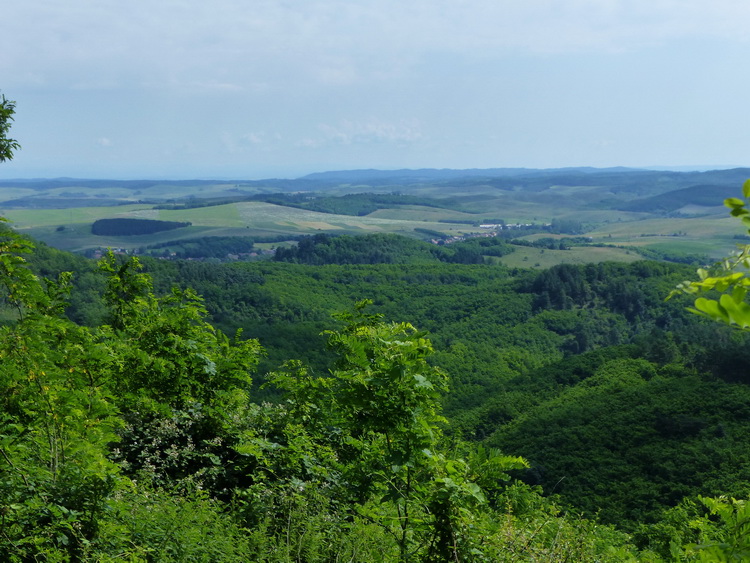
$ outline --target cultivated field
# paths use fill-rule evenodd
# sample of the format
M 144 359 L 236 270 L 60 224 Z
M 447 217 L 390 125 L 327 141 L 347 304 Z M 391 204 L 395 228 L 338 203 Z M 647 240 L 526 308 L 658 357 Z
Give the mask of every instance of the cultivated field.
M 715 171 L 697 174 L 619 170 L 563 169 L 550 171 L 510 171 L 486 178 L 476 171 L 464 171 L 468 176 L 459 179 L 455 171 L 360 171 L 315 175 L 297 180 L 273 180 L 249 182 L 174 182 L 75 180 L 0 182 L 0 214 L 11 220 L 15 228 L 50 245 L 75 252 L 104 246 L 131 249 L 207 236 L 238 236 L 269 237 L 275 241 L 324 232 L 334 234 L 395 233 L 425 238 L 436 235 L 459 236 L 488 232 L 478 226 L 483 223 L 532 224 L 539 228 L 546 224 L 565 222 L 578 225 L 577 229 L 540 233 L 527 238 L 582 235 L 598 246 L 577 247 L 564 251 L 522 247 L 501 261 L 513 266 L 546 267 L 556 262 L 629 261 L 640 258 L 636 249 L 647 249 L 678 258 L 685 255 L 718 258 L 732 251 L 746 232 L 738 221 L 729 219 L 718 195 L 738 187 L 750 170 Z M 90 234 L 93 221 L 104 218 L 139 218 L 192 223 L 189 227 L 142 236 L 101 237 Z M 334 200 L 349 208 L 314 208 L 318 197 L 323 204 Z M 364 208 L 342 198 L 356 193 Z M 388 205 L 377 204 L 376 195 L 387 196 Z M 716 205 L 712 206 L 711 189 L 717 190 Z M 289 205 L 275 204 L 289 196 Z M 266 202 L 268 193 L 278 199 Z
M 18 230 L 55 247 L 75 252 L 98 247 L 112 247 L 132 249 L 163 242 L 206 236 L 260 236 L 287 235 L 291 237 L 325 232 L 335 234 L 395 233 L 414 236 L 414 228 L 427 229 L 457 235 L 480 230 L 467 225 L 446 224 L 417 218 L 418 214 L 411 214 L 411 218 L 398 219 L 373 216 L 360 217 L 322 213 L 259 202 L 239 203 L 190 209 L 170 210 L 157 209 L 146 205 L 31 210 L 27 209 L 11 209 L 4 214 Z M 114 217 L 152 219 L 193 223 L 191 227 L 142 236 L 104 237 L 91 235 L 91 224 L 97 219 Z
M 546 268 L 563 263 L 580 264 L 604 262 L 608 261 L 631 262 L 644 259 L 641 255 L 634 251 L 615 247 L 574 247 L 567 250 L 555 250 L 518 246 L 514 252 L 496 260 L 509 267 L 530 268 Z

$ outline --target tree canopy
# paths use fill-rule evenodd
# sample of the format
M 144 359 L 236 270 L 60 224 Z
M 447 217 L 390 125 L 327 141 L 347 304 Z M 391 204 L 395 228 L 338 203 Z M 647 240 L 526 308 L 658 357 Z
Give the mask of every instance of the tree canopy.
M 15 109 L 16 105 L 14 101 L 8 100 L 4 95 L 0 94 L 0 162 L 11 160 L 13 158 L 14 152 L 20 148 L 20 144 L 15 140 L 8 137 L 11 124 L 14 119 Z

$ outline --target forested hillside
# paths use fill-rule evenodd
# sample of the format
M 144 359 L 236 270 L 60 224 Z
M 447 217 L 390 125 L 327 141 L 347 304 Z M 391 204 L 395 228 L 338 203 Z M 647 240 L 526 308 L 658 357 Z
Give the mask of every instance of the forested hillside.
M 698 560 L 715 551 L 745 506 L 699 499 L 709 495 L 746 496 L 750 393 L 745 374 L 747 338 L 685 311 L 685 301 L 664 298 L 693 271 L 691 267 L 653 262 L 557 267 L 539 272 L 486 263 L 462 264 L 390 239 L 367 262 L 356 238 L 311 241 L 312 264 L 275 262 L 212 264 L 189 261 L 138 260 L 110 254 L 98 263 L 42 246 L 35 247 L 8 229 L 3 236 L 4 326 L 0 335 L 3 370 L 2 497 L 5 507 L 0 548 L 6 560 L 207 560 L 320 561 L 341 558 L 357 561 Z M 333 248 L 354 252 L 343 264 L 335 263 Z M 710 509 L 726 512 L 720 520 L 709 516 Z

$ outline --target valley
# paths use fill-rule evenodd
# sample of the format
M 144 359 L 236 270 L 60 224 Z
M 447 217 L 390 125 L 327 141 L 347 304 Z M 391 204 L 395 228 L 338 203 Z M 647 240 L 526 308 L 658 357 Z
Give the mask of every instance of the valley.
M 613 247 L 610 251 L 590 250 L 589 260 L 629 260 L 632 253 L 682 261 L 709 260 L 728 253 L 742 234 L 727 218 L 720 201 L 731 196 L 750 170 L 743 169 L 685 173 L 628 169 L 570 169 L 548 170 L 502 169 L 496 170 L 356 171 L 316 174 L 296 179 L 225 183 L 204 181 L 169 182 L 88 180 L 0 181 L 0 212 L 21 231 L 57 248 L 77 252 L 110 247 L 134 251 L 152 246 L 211 236 L 236 236 L 283 242 L 318 233 L 341 234 L 392 233 L 428 240 L 437 234 L 450 237 L 483 234 L 482 224 L 504 224 L 564 225 L 555 236 L 587 235 L 592 245 Z M 104 218 L 137 218 L 191 223 L 189 227 L 145 236 L 103 237 L 91 234 L 92 222 Z M 539 265 L 581 260 L 572 254 L 550 253 Z M 532 258 L 521 252 L 507 263 L 528 262 Z M 539 236 L 517 233 L 520 240 Z

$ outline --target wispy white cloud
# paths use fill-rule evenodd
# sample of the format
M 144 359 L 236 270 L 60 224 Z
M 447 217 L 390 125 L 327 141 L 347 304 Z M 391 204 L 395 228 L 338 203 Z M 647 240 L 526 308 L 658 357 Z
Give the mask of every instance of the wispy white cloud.
M 118 0 L 42 0 L 33 2 L 11 2 L 4 6 L 0 27 L 0 70 L 8 81 L 41 76 L 76 83 L 96 70 L 102 83 L 130 81 L 187 85 L 192 81 L 222 87 L 240 88 L 246 83 L 281 81 L 290 74 L 324 83 L 347 83 L 367 76 L 406 68 L 429 52 L 470 53 L 475 56 L 499 56 L 510 50 L 541 51 L 628 49 L 684 37 L 717 37 L 744 42 L 750 17 L 750 3 L 740 0 L 437 0 L 358 0 L 290 0 L 286 1 L 200 0 L 122 3 Z
M 225 131 L 221 134 L 222 144 L 227 152 L 231 154 L 251 154 L 260 151 L 266 152 L 276 150 L 283 147 L 283 136 L 279 133 L 271 133 L 264 131 L 247 132 L 238 134 L 233 132 Z
M 425 136 L 422 132 L 419 123 L 415 120 L 407 120 L 396 122 L 389 122 L 374 118 L 370 118 L 362 121 L 343 120 L 335 125 L 327 124 L 318 125 L 319 135 L 303 139 L 297 143 L 297 146 L 308 148 L 317 148 L 335 145 L 357 145 L 382 144 L 405 145 L 425 140 Z

